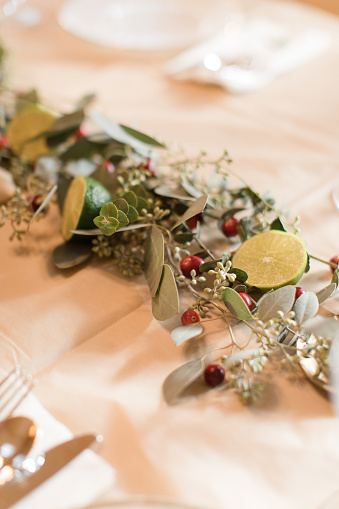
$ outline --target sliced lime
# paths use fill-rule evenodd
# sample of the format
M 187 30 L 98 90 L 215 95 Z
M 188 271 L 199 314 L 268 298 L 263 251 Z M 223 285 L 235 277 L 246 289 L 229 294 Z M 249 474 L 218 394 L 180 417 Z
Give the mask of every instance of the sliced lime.
M 283 286 L 296 284 L 304 272 L 307 264 L 307 254 L 305 246 L 300 238 L 290 233 L 276 230 L 270 230 L 270 231 L 258 234 L 245 241 L 236 252 L 233 257 L 233 266 L 247 272 L 248 276 L 246 283 L 249 286 L 254 286 L 264 292 L 272 289 L 276 289 Z

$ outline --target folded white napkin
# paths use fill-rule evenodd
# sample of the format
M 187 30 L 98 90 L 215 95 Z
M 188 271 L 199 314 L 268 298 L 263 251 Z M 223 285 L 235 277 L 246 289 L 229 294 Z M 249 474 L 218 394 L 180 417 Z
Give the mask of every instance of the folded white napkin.
M 115 480 L 115 470 L 92 450 L 86 449 L 56 474 L 46 481 L 39 487 L 13 506 L 13 509 L 35 509 L 39 508 L 58 509 L 69 509 L 78 508 L 87 505 L 95 500 L 106 490 L 112 487 Z M 33 457 L 60 443 L 72 439 L 72 433 L 61 423 L 54 418 L 39 402 L 33 394 L 29 394 L 27 398 L 23 401 L 14 414 L 29 417 L 37 424 L 38 432 L 35 444 L 29 454 Z
M 286 27 L 268 18 L 256 18 L 245 20 L 241 18 L 231 20 L 225 27 L 224 31 L 209 39 L 185 51 L 166 63 L 165 72 L 170 76 L 176 79 L 218 84 L 224 87 L 232 93 L 246 93 L 260 89 L 272 82 L 277 76 L 291 71 L 308 62 L 325 51 L 330 45 L 330 37 L 321 31 L 310 29 L 297 34 L 290 34 Z

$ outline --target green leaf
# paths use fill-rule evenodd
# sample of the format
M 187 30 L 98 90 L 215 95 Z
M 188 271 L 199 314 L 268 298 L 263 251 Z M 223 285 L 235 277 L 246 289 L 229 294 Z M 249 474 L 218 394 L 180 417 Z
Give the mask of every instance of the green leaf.
M 202 274 L 202 272 L 207 272 L 210 270 L 214 270 L 217 265 L 217 263 L 222 261 L 221 257 L 220 259 L 212 260 L 209 261 L 204 263 L 199 266 L 199 270 Z
M 235 207 L 227 210 L 220 216 L 220 220 L 223 222 L 227 219 L 232 217 L 237 213 L 242 211 L 245 210 L 244 207 Z
M 128 214 L 129 207 L 128 203 L 125 199 L 121 198 L 116 198 L 113 203 L 117 208 L 117 209 L 122 211 L 126 214 Z
M 203 326 L 199 323 L 193 323 L 188 325 L 178 327 L 172 330 L 171 336 L 177 347 L 190 339 L 191 339 L 199 335 L 204 331 Z
M 129 145 L 133 150 L 142 156 L 146 158 L 152 156 L 153 151 L 152 146 L 132 136 L 123 129 L 120 125 L 108 118 L 92 110 L 89 111 L 89 115 L 93 122 L 101 128 L 107 134 L 114 140 L 121 143 L 125 145 Z
M 173 273 L 169 265 L 165 264 L 164 267 L 160 285 L 158 291 L 152 300 L 152 309 L 154 317 L 159 321 L 163 321 L 171 318 L 177 314 L 179 310 L 179 299 L 177 287 Z
M 295 299 L 295 286 L 289 285 L 266 294 L 261 299 L 258 305 L 258 315 L 259 319 L 265 322 L 277 316 L 277 312 L 281 311 L 285 314 L 291 310 L 293 306 Z
M 130 127 L 126 126 L 122 124 L 119 124 L 121 128 L 134 138 L 135 138 L 147 144 L 155 146 L 161 148 L 166 148 L 164 144 L 159 142 L 153 138 L 149 136 Z
M 119 224 L 119 220 L 113 217 L 106 217 L 101 215 L 96 217 L 93 221 L 96 226 L 97 226 L 104 235 L 109 236 L 115 233 Z
M 191 195 L 187 194 L 187 193 L 182 187 L 174 188 L 173 186 L 167 185 L 163 185 L 156 187 L 154 190 L 155 193 L 161 196 L 178 199 L 184 201 L 191 201 L 192 199 Z
M 325 287 L 316 294 L 318 299 L 319 304 L 321 304 L 326 300 L 331 297 L 336 293 L 337 286 L 335 283 L 331 283 Z
M 184 244 L 188 242 L 191 242 L 194 236 L 193 233 L 185 232 L 178 232 L 174 237 L 174 241 L 180 244 Z
M 284 226 L 280 218 L 278 216 L 270 225 L 270 230 L 277 230 L 286 232 L 287 231 Z
M 57 268 L 61 269 L 65 269 L 72 268 L 79 265 L 83 263 L 92 256 L 92 245 L 87 243 L 72 242 L 68 242 L 63 244 L 56 247 L 53 252 L 53 261 Z
M 206 205 L 208 199 L 208 195 L 202 195 L 202 196 L 196 199 L 171 229 L 172 230 L 173 230 L 180 225 L 192 217 L 202 212 L 203 212 L 204 209 Z
M 133 206 L 129 205 L 129 209 L 127 215 L 129 222 L 132 223 L 138 220 L 139 216 L 138 212 Z
M 102 154 L 107 146 L 102 143 L 94 142 L 85 137 L 77 140 L 64 152 L 60 155 L 60 159 L 63 161 L 75 160 L 84 158 L 89 159 L 95 154 Z M 49 144 L 49 140 L 47 140 Z
M 102 207 L 100 211 L 100 216 L 103 216 L 107 218 L 118 218 L 118 210 L 114 203 L 110 202 L 109 202 Z
M 186 389 L 195 381 L 201 376 L 205 368 L 205 364 L 203 359 L 197 359 L 189 362 L 181 366 L 174 371 L 168 375 L 163 384 L 163 393 L 165 401 L 169 404 L 175 404 Z
M 137 197 L 141 197 L 145 199 L 147 199 L 147 194 L 145 189 L 141 184 L 137 184 L 137 185 L 132 186 L 131 190 Z
M 312 292 L 306 292 L 300 296 L 296 301 L 294 305 L 293 310 L 295 313 L 295 319 L 299 326 L 300 325 L 317 314 L 319 307 L 319 302 L 317 296 Z
M 148 207 L 149 207 L 147 200 L 141 197 L 138 197 L 138 199 L 137 210 L 140 214 L 143 209 L 147 209 L 145 210 L 148 211 Z
M 47 205 L 50 201 L 56 192 L 58 188 L 58 187 L 56 184 L 50 191 L 44 200 L 38 208 L 31 219 L 28 225 L 27 231 L 28 231 L 31 224 L 34 220 Z
M 163 270 L 164 260 L 164 239 L 161 230 L 153 225 L 149 232 L 145 245 L 145 254 L 144 258 L 145 274 L 148 285 L 150 289 L 151 297 L 155 296 L 159 286 Z
M 82 110 L 89 106 L 96 98 L 96 94 L 94 93 L 90 93 L 85 95 L 81 98 L 80 99 L 77 104 L 77 108 L 78 110 Z
M 84 119 L 84 111 L 81 109 L 69 114 L 63 116 L 56 119 L 51 126 L 47 134 L 54 134 L 57 132 L 75 130 L 80 126 Z
M 19 93 L 16 98 L 16 112 L 18 113 L 26 108 L 39 103 L 39 99 L 37 90 L 36 89 L 32 89 L 26 93 Z
M 117 229 L 119 229 L 125 227 L 129 224 L 129 221 L 127 216 L 122 210 L 118 210 L 118 217 L 119 225 Z
M 253 317 L 249 309 L 239 294 L 234 290 L 230 288 L 226 288 L 222 293 L 222 296 L 226 306 L 233 316 L 240 320 L 245 320 L 252 319 Z
M 130 191 L 126 193 L 121 197 L 128 203 L 128 204 L 135 208 L 137 207 L 137 203 L 138 203 L 137 197 L 134 192 Z
M 233 268 L 233 267 L 229 270 L 229 274 L 230 273 L 236 274 L 236 278 L 240 283 L 244 283 L 248 278 L 248 274 L 243 270 L 237 268 Z
M 237 230 L 240 237 L 243 242 L 252 236 L 251 224 L 251 220 L 250 217 L 244 217 L 240 219 L 238 224 L 237 225 Z
M 302 329 L 310 334 L 314 334 L 315 336 L 319 336 L 330 339 L 334 339 L 333 338 L 339 330 L 339 320 L 337 320 L 333 317 L 317 315 L 303 323 Z

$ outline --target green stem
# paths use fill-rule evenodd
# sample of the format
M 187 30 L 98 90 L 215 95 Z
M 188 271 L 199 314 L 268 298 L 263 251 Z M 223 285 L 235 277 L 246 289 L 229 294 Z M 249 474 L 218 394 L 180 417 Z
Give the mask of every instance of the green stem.
M 338 267 L 338 265 L 320 258 L 313 255 L 309 254 L 309 257 L 320 262 L 328 265 L 332 268 L 337 269 Z

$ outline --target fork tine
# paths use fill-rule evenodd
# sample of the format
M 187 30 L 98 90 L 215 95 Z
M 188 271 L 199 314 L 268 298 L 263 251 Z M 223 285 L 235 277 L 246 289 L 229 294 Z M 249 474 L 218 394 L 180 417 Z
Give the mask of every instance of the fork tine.
M 10 416 L 14 411 L 26 397 L 35 383 L 34 378 L 19 366 L 15 366 L 15 368 L 8 373 L 0 382 L 0 415 L 2 419 Z

